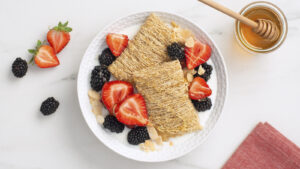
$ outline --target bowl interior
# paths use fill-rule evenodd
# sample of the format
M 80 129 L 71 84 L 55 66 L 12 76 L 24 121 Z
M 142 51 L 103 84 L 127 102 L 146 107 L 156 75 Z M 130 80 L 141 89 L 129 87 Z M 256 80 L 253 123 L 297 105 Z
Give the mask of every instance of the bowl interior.
M 119 19 L 106 27 L 95 37 L 89 46 L 81 62 L 77 83 L 78 97 L 83 116 L 89 127 L 95 135 L 101 142 L 114 151 L 128 158 L 139 161 L 154 162 L 170 160 L 177 158 L 191 151 L 203 142 L 215 125 L 221 113 L 224 103 L 227 90 L 227 83 L 226 68 L 221 54 L 215 44 L 205 31 L 190 21 L 180 16 L 173 14 L 162 12 L 153 12 L 156 14 L 167 23 L 173 21 L 182 27 L 191 30 L 195 35 L 197 40 L 199 40 L 210 45 L 212 49 L 212 56 L 208 63 L 213 65 L 213 72 L 211 78 L 208 83 L 214 92 L 211 97 L 213 105 L 212 109 L 209 111 L 199 113 L 200 123 L 205 127 L 202 131 L 191 133 L 177 138 L 171 139 L 174 145 L 170 147 L 168 142 L 165 142 L 163 146 L 157 147 L 157 151 L 148 153 L 140 150 L 138 146 L 133 146 L 127 143 L 126 137 L 129 130 L 126 127 L 122 134 L 118 134 L 112 133 L 106 130 L 101 126 L 97 124 L 94 114 L 92 112 L 87 93 L 90 88 L 89 79 L 90 81 L 90 74 L 94 66 L 99 65 L 98 56 L 103 49 L 107 47 L 105 40 L 107 33 L 113 32 L 118 33 L 123 33 L 128 35 L 130 39 L 133 37 L 147 17 L 151 12 L 144 12 L 140 13 L 134 14 Z M 104 108 L 103 112 L 107 112 Z

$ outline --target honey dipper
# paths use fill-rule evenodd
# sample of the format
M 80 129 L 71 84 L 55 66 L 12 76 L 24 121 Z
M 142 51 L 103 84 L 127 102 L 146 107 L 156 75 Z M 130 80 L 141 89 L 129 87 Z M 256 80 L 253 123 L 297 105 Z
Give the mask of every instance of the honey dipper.
M 241 15 L 218 3 L 211 0 L 197 0 L 199 1 L 227 15 L 234 18 L 247 25 L 253 28 L 252 30 L 263 38 L 266 39 L 273 41 L 275 41 L 278 39 L 279 35 L 279 31 L 280 31 L 276 24 L 269 20 L 263 19 L 259 19 L 256 21 L 251 20 L 246 17 Z

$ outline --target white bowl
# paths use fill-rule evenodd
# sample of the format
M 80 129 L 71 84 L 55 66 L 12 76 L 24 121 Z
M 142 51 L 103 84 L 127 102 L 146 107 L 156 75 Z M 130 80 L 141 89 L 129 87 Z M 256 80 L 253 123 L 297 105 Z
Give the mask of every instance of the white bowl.
M 167 23 L 174 21 L 179 25 L 192 31 L 195 35 L 197 39 L 210 45 L 212 49 L 212 55 L 208 63 L 213 65 L 213 72 L 211 78 L 208 82 L 209 85 L 212 89 L 213 93 L 211 97 L 213 105 L 211 110 L 199 113 L 200 122 L 204 127 L 203 131 L 195 132 L 171 139 L 174 145 L 170 146 L 168 142 L 165 142 L 163 146 L 156 147 L 159 150 L 152 152 L 145 152 L 140 150 L 139 146 L 134 146 L 127 143 L 126 137 L 129 130 L 125 126 L 125 130 L 120 134 L 112 133 L 103 128 L 101 125 L 97 124 L 95 117 L 91 110 L 91 106 L 89 102 L 88 94 L 87 94 L 90 89 L 90 74 L 94 66 L 99 64 L 98 57 L 102 50 L 107 47 L 105 40 L 107 34 L 111 32 L 118 33 L 123 33 L 128 35 L 130 39 L 134 36 L 149 14 L 153 12 L 143 12 L 130 15 L 122 18 L 105 27 L 93 40 L 86 51 L 80 65 L 77 84 L 78 97 L 83 116 L 89 127 L 98 139 L 105 145 L 114 151 L 125 157 L 138 161 L 153 162 L 165 161 L 177 158 L 186 154 L 194 149 L 204 141 L 215 125 L 222 111 L 227 91 L 227 80 L 226 69 L 223 58 L 215 43 L 209 35 L 197 25 L 185 18 L 174 14 L 163 12 L 154 12 L 156 14 Z M 104 108 L 103 111 L 107 112 Z

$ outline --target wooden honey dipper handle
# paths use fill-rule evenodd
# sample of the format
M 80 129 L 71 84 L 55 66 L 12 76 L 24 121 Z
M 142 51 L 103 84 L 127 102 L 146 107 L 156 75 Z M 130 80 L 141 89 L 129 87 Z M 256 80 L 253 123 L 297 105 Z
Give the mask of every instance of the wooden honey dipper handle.
M 221 12 L 240 21 L 241 22 L 253 28 L 253 31 L 262 37 L 269 40 L 273 41 L 277 40 L 277 39 L 279 35 L 279 30 L 275 24 L 271 21 L 260 19 L 256 22 L 247 18 L 248 17 L 243 16 L 220 4 L 214 1 L 210 0 L 197 0 Z
M 231 17 L 232 17 L 253 28 L 257 28 L 258 27 L 258 23 L 254 21 L 247 18 L 247 17 L 240 15 L 240 14 L 235 12 L 228 8 L 214 1 L 210 0 L 198 0 L 203 3 L 204 3 L 213 8 L 214 8 L 219 11 Z

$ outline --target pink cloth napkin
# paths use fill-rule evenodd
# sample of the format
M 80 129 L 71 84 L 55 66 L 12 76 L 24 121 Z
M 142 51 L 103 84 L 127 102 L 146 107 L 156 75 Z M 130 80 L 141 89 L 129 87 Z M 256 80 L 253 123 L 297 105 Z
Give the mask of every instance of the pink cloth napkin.
M 264 123 L 259 123 L 251 133 L 247 137 L 238 148 L 226 163 L 222 169 L 300 169 L 300 148 L 289 140 L 278 131 L 266 122 Z

